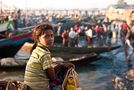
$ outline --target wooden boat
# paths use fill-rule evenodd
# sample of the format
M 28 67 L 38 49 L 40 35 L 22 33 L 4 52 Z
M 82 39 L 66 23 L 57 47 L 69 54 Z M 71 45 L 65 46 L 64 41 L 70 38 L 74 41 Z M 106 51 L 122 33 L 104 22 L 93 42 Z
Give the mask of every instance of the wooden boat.
M 90 47 L 55 47 L 57 46 L 49 48 L 51 52 L 56 54 L 61 53 L 58 55 L 62 55 L 62 53 L 65 54 L 63 53 L 67 54 L 65 53 L 74 54 L 88 54 L 93 52 L 98 54 L 101 53 L 105 52 L 109 52 L 113 50 L 117 49 L 121 47 L 121 45 L 110 45 L 106 46 L 102 46 Z M 28 49 L 27 51 L 30 52 L 28 50 L 30 50 L 32 48 L 33 44 L 33 43 L 26 42 L 22 49 L 23 50 L 25 50 L 25 48 Z
M 120 48 L 120 45 L 116 45 L 112 46 L 108 46 L 94 47 L 88 47 L 90 48 L 84 47 L 54 47 L 50 48 L 51 53 L 52 57 L 61 57 L 65 60 L 70 60 L 68 59 L 78 57 L 84 55 L 89 55 L 90 53 L 94 53 L 98 54 L 106 52 L 109 52 L 116 49 Z M 16 55 L 20 56 L 24 56 L 20 54 L 23 52 L 26 56 L 27 56 L 31 55 L 29 54 L 33 45 L 33 43 L 26 42 L 19 51 Z
M 89 53 L 91 54 L 86 54 L 80 55 L 74 58 L 70 59 L 69 58 L 69 62 L 73 63 L 75 66 L 84 65 L 86 65 L 101 59 L 101 56 L 100 56 L 95 53 Z
M 21 65 L 11 66 L 0 66 L 1 70 L 0 68 L 0 71 L 12 71 L 17 70 L 15 71 L 20 70 L 25 70 L 26 64 L 25 65 Z
M 21 47 L 25 42 L 31 39 L 31 34 L 32 36 L 31 31 L 30 29 L 33 27 L 27 27 L 29 28 L 24 28 L 20 31 L 17 32 L 17 34 L 10 38 L 1 39 L 0 42 L 0 58 L 10 57 L 14 56 Z
M 116 49 L 120 48 L 120 45 L 110 45 L 112 46 L 107 46 L 93 47 L 54 47 L 50 48 L 50 50 L 52 53 L 62 55 L 62 54 L 66 55 L 67 53 L 72 54 L 88 54 L 94 52 L 95 53 L 99 53 L 97 54 L 105 52 L 109 52 Z
M 7 57 L 9 58 L 4 58 L 0 59 L 0 69 L 1 71 L 6 70 L 7 71 L 18 70 L 22 69 L 21 70 L 25 69 L 26 64 L 28 59 L 27 57 L 21 57 L 17 58 L 13 57 Z
M 100 59 L 100 56 L 98 54 L 94 53 L 89 53 L 91 54 L 73 54 L 73 56 L 71 59 L 70 56 L 64 58 L 69 58 L 67 59 L 66 60 L 60 57 L 54 57 L 51 59 L 55 62 L 69 62 L 74 64 L 78 63 L 82 63 L 86 62 L 90 63 L 97 60 L 98 59 Z
M 90 54 L 76 55 L 75 54 L 74 58 L 71 58 L 67 60 L 62 59 L 62 61 L 55 57 L 56 61 L 54 62 L 58 63 L 62 63 L 60 62 L 64 63 L 68 63 L 68 62 L 72 63 L 76 66 L 80 65 L 84 64 L 83 65 L 91 63 L 100 59 L 100 57 L 95 53 L 90 53 Z M 19 64 L 15 65 L 1 65 L 0 63 L 0 71 L 7 70 L 5 71 L 17 70 L 21 70 L 19 69 L 24 70 L 26 65 L 27 61 L 28 60 L 24 59 L 25 61 L 24 62 L 20 61 L 21 60 L 18 61 L 19 63 L 22 62 L 19 66 Z M 16 59 L 15 61 L 17 61 Z
M 73 54 L 66 52 L 67 53 L 63 52 L 59 53 L 61 52 L 57 53 L 54 53 L 54 51 L 51 55 L 53 56 L 51 57 L 60 57 L 64 59 L 66 61 L 76 62 L 75 61 L 75 60 L 78 61 L 82 59 L 87 59 L 91 57 L 95 58 L 96 56 L 97 58 L 97 54 L 96 53 L 92 54 L 94 53 L 90 53 L 86 54 L 88 53 L 84 54 Z

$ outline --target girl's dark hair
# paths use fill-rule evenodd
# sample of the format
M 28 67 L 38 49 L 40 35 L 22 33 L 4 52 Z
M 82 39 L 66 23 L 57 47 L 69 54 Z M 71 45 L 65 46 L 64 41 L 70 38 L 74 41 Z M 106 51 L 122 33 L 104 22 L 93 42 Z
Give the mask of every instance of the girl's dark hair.
M 33 49 L 35 49 L 35 46 L 36 48 L 38 41 L 39 43 L 39 37 L 44 34 L 46 30 L 53 30 L 52 26 L 50 24 L 46 23 L 45 24 L 41 24 L 36 26 L 33 30 L 32 32 L 32 36 L 34 41 L 34 44 L 31 50 L 32 53 Z

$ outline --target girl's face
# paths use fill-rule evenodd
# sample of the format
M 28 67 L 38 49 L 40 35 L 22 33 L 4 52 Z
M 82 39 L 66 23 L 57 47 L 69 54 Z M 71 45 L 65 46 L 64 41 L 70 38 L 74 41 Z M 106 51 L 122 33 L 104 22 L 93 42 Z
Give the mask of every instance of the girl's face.
M 52 30 L 46 30 L 44 34 L 39 37 L 39 42 L 43 45 L 48 47 L 52 47 L 54 43 L 54 34 Z

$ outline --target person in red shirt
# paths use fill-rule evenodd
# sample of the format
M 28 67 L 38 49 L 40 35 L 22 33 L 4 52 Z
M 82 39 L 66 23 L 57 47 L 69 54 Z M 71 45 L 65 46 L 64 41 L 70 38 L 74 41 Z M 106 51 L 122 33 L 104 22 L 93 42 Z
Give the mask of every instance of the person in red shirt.
M 123 37 L 123 39 L 126 35 L 128 30 L 130 30 L 130 28 L 125 20 L 121 26 L 121 37 Z
M 76 32 L 79 32 L 79 26 L 77 25 L 76 24 L 74 28 Z

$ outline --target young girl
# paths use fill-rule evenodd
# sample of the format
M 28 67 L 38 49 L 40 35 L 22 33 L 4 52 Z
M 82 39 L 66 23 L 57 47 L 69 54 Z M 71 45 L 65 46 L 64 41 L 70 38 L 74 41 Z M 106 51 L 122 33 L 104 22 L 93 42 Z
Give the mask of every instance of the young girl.
M 36 26 L 33 31 L 33 38 L 35 42 L 34 48 L 32 52 L 29 60 L 26 66 L 25 74 L 24 79 L 24 83 L 28 86 L 28 90 L 46 90 L 49 84 L 49 80 L 54 81 L 56 78 L 54 68 L 52 64 L 51 55 L 51 54 L 48 48 L 53 46 L 54 42 L 54 34 L 52 28 L 49 24 L 42 24 L 37 26 Z
M 31 55 L 26 67 L 24 79 L 24 83 L 28 86 L 28 90 L 47 90 L 48 86 L 51 86 L 48 88 L 52 88 L 55 87 L 54 84 L 62 84 L 64 78 L 64 74 L 66 74 L 66 71 L 71 67 L 75 68 L 76 67 L 72 64 L 68 63 L 56 64 L 58 65 L 53 64 L 50 51 L 49 52 L 49 48 L 53 46 L 54 42 L 54 35 L 52 27 L 48 24 L 43 24 L 36 26 L 33 30 L 33 38 L 35 43 L 33 47 Z M 59 78 L 63 80 L 59 80 L 61 81 L 57 80 L 59 79 L 56 73 L 58 72 L 56 71 L 61 72 L 57 74 L 63 75 Z

